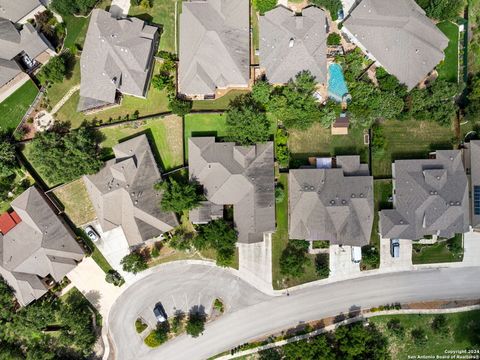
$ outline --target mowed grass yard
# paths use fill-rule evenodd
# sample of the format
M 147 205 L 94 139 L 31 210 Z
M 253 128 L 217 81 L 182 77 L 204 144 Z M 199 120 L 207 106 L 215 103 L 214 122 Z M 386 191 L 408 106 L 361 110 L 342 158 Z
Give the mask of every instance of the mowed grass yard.
M 88 27 L 90 17 L 87 18 L 83 17 L 78 17 L 71 15 L 67 16 L 64 16 L 63 19 L 66 25 L 67 34 L 64 40 L 64 48 L 71 48 L 78 45 L 78 46 L 83 47 L 83 45 Z
M 463 259 L 463 243 L 461 234 L 457 234 L 453 239 L 438 241 L 434 244 L 413 244 L 412 259 L 413 264 L 432 264 L 448 262 L 461 262 Z M 451 251 L 448 245 L 452 245 L 456 243 L 459 250 L 458 252 Z
M 439 334 L 433 331 L 431 325 L 435 315 L 397 315 L 381 316 L 370 318 L 369 322 L 375 324 L 379 329 L 388 339 L 389 349 L 393 360 L 407 360 L 409 355 L 424 356 L 440 356 L 445 355 L 445 350 L 455 350 L 480 349 L 480 309 L 475 311 L 463 312 L 451 314 L 446 314 L 448 332 L 444 335 Z M 387 329 L 387 322 L 392 319 L 398 319 L 401 325 L 405 330 L 405 337 L 397 336 Z M 427 341 L 423 344 L 418 344 L 414 342 L 411 336 L 411 331 L 417 328 L 421 328 L 426 332 Z
M 184 122 L 184 143 L 186 156 L 188 156 L 188 140 L 190 137 L 209 136 L 214 136 L 217 138 L 223 138 L 226 134 L 226 115 L 222 113 L 206 113 L 204 114 L 186 114 Z
M 142 133 L 146 134 L 154 148 L 152 149 L 161 167 L 165 172 L 183 166 L 183 139 L 182 118 L 171 114 L 171 116 L 161 117 L 145 121 L 143 125 L 137 126 L 131 124 L 114 126 L 100 129 L 105 138 L 100 144 L 106 151 L 107 156 L 113 156 L 112 147 L 118 143 L 138 135 Z
M 95 211 L 89 198 L 87 190 L 82 179 L 78 179 L 54 190 L 53 193 L 63 206 L 65 212 L 76 226 L 80 226 L 92 221 L 96 218 Z
M 14 130 L 20 122 L 28 109 L 33 102 L 39 91 L 35 84 L 30 79 L 0 104 L 0 130 Z
M 66 95 L 69 90 L 80 83 L 80 57 L 75 57 L 75 62 L 73 66 L 72 70 L 68 77 L 65 78 L 61 83 L 57 83 L 53 84 L 49 87 L 48 87 L 46 95 L 50 105 L 52 108 Z
M 105 123 L 111 121 L 118 121 L 123 119 L 128 115 L 130 118 L 137 110 L 140 117 L 145 116 L 152 115 L 168 111 L 168 99 L 166 90 L 159 91 L 150 85 L 146 99 L 128 95 L 124 96 L 120 105 L 115 107 L 87 115 L 77 112 L 77 107 L 79 99 L 79 91 L 75 92 L 71 98 L 63 105 L 56 115 L 57 120 L 70 122 L 73 129 L 79 127 L 83 121 L 91 121 L 95 119 Z M 161 63 L 157 62 L 155 64 L 154 75 L 159 73 Z
M 238 89 L 232 89 L 222 96 L 216 99 L 212 100 L 197 100 L 193 101 L 192 109 L 201 111 L 202 110 L 226 110 L 229 105 L 231 100 L 240 95 L 245 94 L 249 92 L 248 90 Z
M 320 279 L 316 272 L 315 265 L 315 255 L 306 254 L 309 260 L 305 266 L 305 271 L 303 275 L 297 278 L 290 278 L 282 274 L 280 270 L 280 260 L 282 253 L 288 245 L 289 238 L 288 233 L 288 174 L 284 173 L 279 175 L 279 182 L 284 186 L 285 196 L 282 202 L 276 204 L 276 231 L 272 236 L 272 284 L 273 288 L 278 290 L 308 282 L 314 281 Z
M 363 129 L 350 129 L 348 135 L 331 135 L 331 129 L 323 127 L 317 123 L 305 131 L 293 130 L 289 130 L 289 149 L 291 153 L 291 166 L 294 167 L 307 163 L 308 157 L 313 156 L 357 155 L 360 155 L 361 161 L 366 163 L 368 160 L 368 146 L 364 144 L 364 136 Z
M 458 78 L 459 54 L 459 29 L 457 25 L 449 21 L 444 21 L 437 24 L 437 26 L 449 39 L 449 43 L 445 51 L 445 60 L 436 68 L 439 74 L 439 78 L 449 81 L 453 82 L 457 82 Z
M 381 123 L 386 144 L 386 150 L 379 155 L 374 155 L 372 162 L 373 176 L 377 178 L 387 178 L 391 177 L 391 165 L 394 160 L 403 159 L 407 159 L 426 158 L 431 151 L 453 148 L 452 141 L 454 134 L 453 130 L 448 127 L 441 126 L 434 122 L 425 121 L 409 120 L 397 121 L 399 120 L 389 120 Z
M 177 1 L 175 0 L 154 0 L 152 3 L 152 8 L 146 9 L 140 6 L 131 6 L 129 12 L 129 16 L 134 16 L 154 25 L 158 25 L 161 30 L 159 50 L 162 50 L 174 53 L 175 51 L 175 8 Z M 180 0 L 178 6 L 181 7 L 181 2 Z

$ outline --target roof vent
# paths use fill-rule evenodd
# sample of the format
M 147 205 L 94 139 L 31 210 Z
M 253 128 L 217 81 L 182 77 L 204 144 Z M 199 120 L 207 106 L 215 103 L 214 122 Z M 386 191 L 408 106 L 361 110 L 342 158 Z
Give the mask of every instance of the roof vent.
M 457 206 L 461 205 L 460 201 L 457 201 L 456 204 Z
M 312 186 L 310 186 L 310 190 L 313 191 L 315 188 Z
M 402 220 L 400 220 L 399 223 L 402 224 L 405 222 Z
M 452 206 L 455 204 L 452 200 L 450 203 L 451 207 Z
M 351 198 L 355 198 L 356 197 L 355 194 L 352 193 L 351 196 Z
M 346 200 L 342 200 L 342 204 L 344 205 L 348 202 Z
M 361 193 L 359 194 L 360 198 L 363 198 L 365 196 L 363 195 L 365 194 Z
M 455 159 L 451 156 L 450 155 L 450 160 L 453 161 Z
M 332 205 L 336 204 L 335 203 L 335 200 L 331 200 L 330 203 Z

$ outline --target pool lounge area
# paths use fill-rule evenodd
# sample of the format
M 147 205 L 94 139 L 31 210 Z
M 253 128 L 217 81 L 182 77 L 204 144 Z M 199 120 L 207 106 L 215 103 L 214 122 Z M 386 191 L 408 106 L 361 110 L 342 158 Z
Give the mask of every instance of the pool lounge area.
M 336 63 L 331 63 L 328 69 L 328 96 L 335 101 L 340 102 L 348 101 L 351 99 L 346 83 L 343 73 L 342 67 Z

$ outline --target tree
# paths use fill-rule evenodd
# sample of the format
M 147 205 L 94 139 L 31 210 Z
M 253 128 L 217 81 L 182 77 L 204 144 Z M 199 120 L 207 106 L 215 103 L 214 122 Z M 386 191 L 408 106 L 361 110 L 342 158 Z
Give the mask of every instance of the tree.
M 167 88 L 167 90 L 171 91 L 174 86 L 174 83 L 173 76 L 168 73 L 164 72 L 160 72 L 159 74 L 153 76 L 152 81 L 152 85 L 155 89 L 160 90 Z
M 231 264 L 235 254 L 235 246 L 237 239 L 237 233 L 224 219 L 218 219 L 200 227 L 197 237 L 193 239 L 193 245 L 199 250 L 210 248 L 216 250 L 216 261 L 218 266 L 227 266 Z
M 85 15 L 93 8 L 97 1 L 98 0 L 52 0 L 51 3 L 52 8 L 62 16 L 66 16 L 76 14 L 81 14 Z
M 12 176 L 15 172 L 18 166 L 15 154 L 15 147 L 12 143 L 10 137 L 3 131 L 0 135 L 0 178 L 4 178 Z
M 330 273 L 329 262 L 329 255 L 327 254 L 317 254 L 315 258 L 315 265 L 316 271 L 318 276 L 322 278 L 326 278 L 328 277 Z
M 311 339 L 295 342 L 289 343 L 281 348 L 282 353 L 284 359 L 289 360 L 305 359 L 328 360 L 336 359 L 335 353 L 334 353 L 331 342 L 324 333 Z
M 253 0 L 253 4 L 254 4 L 256 10 L 262 15 L 266 12 L 272 9 L 277 5 L 277 1 L 275 0 Z
M 111 283 L 115 285 L 116 286 L 120 286 L 124 283 L 124 279 L 122 277 L 117 271 L 113 270 L 109 270 L 107 274 L 106 275 L 105 280 L 107 283 Z
M 448 321 L 446 316 L 443 314 L 439 314 L 434 317 L 434 318 L 431 324 L 432 330 L 436 333 L 440 334 L 444 336 L 448 335 L 449 331 Z
M 338 19 L 338 13 L 342 8 L 342 4 L 340 0 L 312 0 L 312 3 L 329 11 L 331 15 L 331 16 L 334 21 Z
M 275 140 L 275 157 L 278 163 L 281 168 L 287 168 L 289 165 L 289 159 L 288 138 L 288 134 L 285 129 L 278 128 L 276 133 Z
M 72 181 L 83 175 L 96 173 L 100 170 L 102 163 L 97 145 L 98 135 L 97 131 L 91 128 L 82 127 L 67 133 L 62 133 L 54 131 L 38 132 L 32 142 L 29 153 L 29 160 L 33 165 L 49 183 L 60 183 Z
M 187 114 L 191 111 L 192 107 L 192 101 L 184 99 L 177 98 L 176 96 L 170 96 L 169 99 L 168 109 L 174 114 L 181 116 L 183 116 Z
M 0 275 L 0 324 L 10 320 L 14 314 L 15 309 L 14 296 L 14 292 L 12 288 L 8 285 L 4 279 Z
M 281 360 L 282 358 L 281 352 L 276 348 L 271 348 L 269 349 L 263 350 L 258 352 L 258 356 L 259 360 Z
M 267 81 L 261 80 L 262 81 L 258 81 L 253 85 L 251 94 L 253 98 L 257 103 L 258 104 L 263 107 L 264 110 L 268 108 L 271 99 L 272 87 Z
M 122 266 L 123 271 L 132 272 L 130 273 L 136 274 L 148 268 L 148 265 L 144 257 L 140 254 L 136 252 L 132 252 L 124 257 L 121 261 L 120 263 Z
M 302 71 L 296 75 L 295 79 L 291 79 L 275 96 L 270 106 L 273 113 L 277 119 L 283 122 L 284 126 L 288 129 L 292 128 L 297 129 L 304 130 L 310 127 L 314 122 L 319 120 L 321 116 L 318 104 L 313 96 L 316 86 L 315 78 L 309 71 Z
M 203 333 L 206 320 L 206 319 L 205 315 L 197 311 L 191 311 L 189 315 L 188 320 L 186 326 L 186 332 L 193 337 L 197 337 Z
M 158 324 L 157 328 L 153 331 L 146 337 L 144 341 L 146 345 L 153 348 L 159 346 L 168 340 L 168 335 L 170 330 L 168 322 L 164 322 L 159 324 Z
M 280 270 L 282 274 L 287 275 L 293 277 L 298 277 L 302 275 L 305 271 L 305 266 L 308 260 L 306 256 L 308 249 L 309 243 L 303 240 L 290 240 L 287 246 L 283 251 L 280 258 Z
M 226 131 L 228 140 L 241 145 L 250 145 L 265 142 L 269 139 L 270 133 L 270 123 L 265 112 L 263 112 L 259 105 L 250 94 L 237 96 L 230 104 L 226 116 Z
M 67 72 L 66 56 L 62 55 L 58 55 L 50 59 L 50 60 L 47 64 L 43 66 L 37 75 L 38 79 L 42 85 L 46 85 L 50 83 L 59 83 L 63 81 Z
M 330 33 L 327 38 L 327 45 L 332 46 L 340 45 L 341 43 L 341 36 L 337 33 Z
M 188 182 L 184 181 L 178 182 L 173 178 L 169 178 L 168 180 L 156 184 L 155 188 L 159 190 L 163 190 L 161 201 L 161 208 L 165 211 L 172 211 L 177 213 L 181 213 L 198 207 L 199 203 L 202 199 L 202 197 L 198 191 L 198 184 L 192 181 Z
M 414 343 L 418 346 L 420 346 L 426 344 L 427 340 L 427 338 L 426 333 L 424 329 L 420 327 L 418 327 L 416 328 L 411 330 L 411 337 Z
M 465 6 L 465 0 L 419 0 L 419 5 L 423 7 L 429 17 L 439 20 L 454 20 L 461 15 L 460 14 Z
M 145 9 L 150 9 L 152 6 L 151 0 L 141 0 L 140 2 L 140 6 L 144 8 Z
M 192 246 L 192 241 L 195 236 L 195 233 L 187 231 L 184 227 L 177 227 L 169 242 L 169 246 L 177 250 L 184 251 L 189 250 L 193 245 Z

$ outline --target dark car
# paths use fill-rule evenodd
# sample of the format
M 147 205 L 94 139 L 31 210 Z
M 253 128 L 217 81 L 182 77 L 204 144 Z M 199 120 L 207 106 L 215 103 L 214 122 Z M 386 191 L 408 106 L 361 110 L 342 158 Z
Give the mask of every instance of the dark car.
M 155 306 L 153 311 L 156 318 L 159 323 L 163 323 L 163 322 L 167 321 L 167 315 L 161 303 L 157 303 Z
M 400 244 L 399 239 L 391 239 L 391 256 L 395 258 L 398 258 L 400 255 Z

